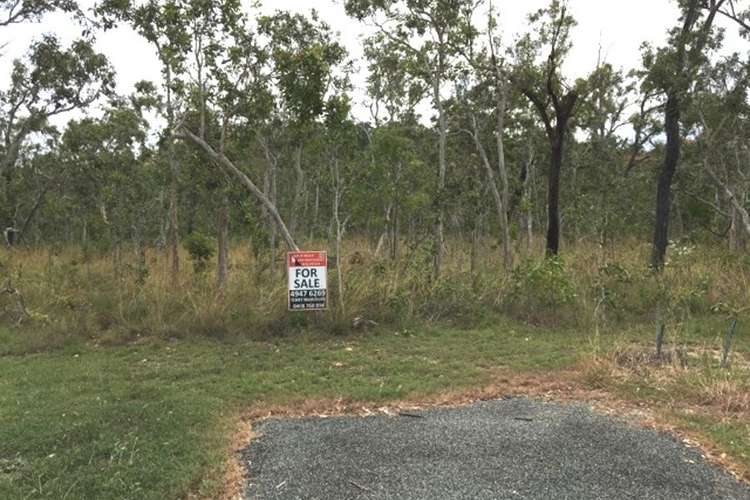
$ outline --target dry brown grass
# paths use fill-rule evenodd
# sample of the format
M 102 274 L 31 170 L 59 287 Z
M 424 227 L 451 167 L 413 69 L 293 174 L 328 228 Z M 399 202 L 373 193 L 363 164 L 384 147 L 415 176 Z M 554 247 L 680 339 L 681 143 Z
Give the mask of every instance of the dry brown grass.
M 147 253 L 148 273 L 141 281 L 134 253 L 123 251 L 117 264 L 110 254 L 84 254 L 77 248 L 0 249 L 0 278 L 9 278 L 22 293 L 31 316 L 25 322 L 32 332 L 29 341 L 32 350 L 54 345 L 67 335 L 80 336 L 101 344 L 128 342 L 147 335 L 180 336 L 195 334 L 212 336 L 280 334 L 299 327 L 317 327 L 336 332 L 350 330 L 352 318 L 359 316 L 384 324 L 439 321 L 468 326 L 500 312 L 536 325 L 590 328 L 596 321 L 601 328 L 624 322 L 654 321 L 658 309 L 666 321 L 681 320 L 687 315 L 702 315 L 720 312 L 747 316 L 750 311 L 750 261 L 710 247 L 674 250 L 666 272 L 657 279 L 646 269 L 648 246 L 627 240 L 606 251 L 586 242 L 563 247 L 563 266 L 558 274 L 540 264 L 541 249 L 535 250 L 534 265 L 522 266 L 510 275 L 502 268 L 499 250 L 488 240 L 481 248 L 478 268 L 470 274 L 470 246 L 455 239 L 449 243 L 442 280 L 431 281 L 429 249 L 423 245 L 405 249 L 397 262 L 374 256 L 366 240 L 353 239 L 346 242 L 343 259 L 347 313 L 338 310 L 334 282 L 337 270 L 330 270 L 330 311 L 313 321 L 290 318 L 286 311 L 286 294 L 282 254 L 254 256 L 246 242 L 233 245 L 230 257 L 230 280 L 223 293 L 217 289 L 211 264 L 204 274 L 195 274 L 185 250 L 180 252 L 182 265 L 177 287 L 172 285 L 166 254 L 151 248 Z M 13 325 L 14 305 L 0 302 L 0 324 Z M 309 243 L 309 248 L 327 248 L 325 242 Z M 349 261 L 356 252 L 361 259 Z

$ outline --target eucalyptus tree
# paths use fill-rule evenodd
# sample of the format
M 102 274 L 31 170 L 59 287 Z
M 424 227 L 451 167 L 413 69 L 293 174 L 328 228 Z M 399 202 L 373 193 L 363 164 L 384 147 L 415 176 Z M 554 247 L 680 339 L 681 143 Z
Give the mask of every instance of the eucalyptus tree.
M 106 0 L 95 8 L 104 26 L 107 29 L 122 21 L 127 23 L 154 47 L 162 68 L 164 101 L 161 114 L 166 118 L 165 141 L 170 174 L 168 219 L 169 223 L 168 235 L 171 263 L 171 279 L 173 284 L 177 283 L 179 272 L 178 187 L 180 169 L 178 164 L 174 138 L 172 132 L 176 126 L 185 91 L 184 75 L 186 62 L 192 43 L 189 29 L 191 0 L 148 0 L 136 3 L 130 1 Z
M 410 70 L 401 57 L 401 51 L 396 48 L 384 33 L 376 33 L 363 41 L 364 54 L 367 61 L 367 71 L 366 90 L 369 101 L 369 108 L 374 127 L 396 123 L 414 114 L 416 106 L 423 100 L 425 94 L 428 90 L 423 79 Z
M 627 142 L 619 132 L 630 122 L 627 110 L 631 103 L 632 86 L 621 71 L 615 70 L 610 64 L 600 60 L 588 79 L 586 86 L 587 99 L 580 104 L 576 123 L 586 137 L 578 147 L 578 159 L 572 163 L 571 188 L 571 199 L 578 220 L 598 233 L 601 247 L 605 248 L 612 235 L 612 228 L 618 225 L 615 219 L 629 213 L 627 206 L 631 202 L 616 193 L 622 193 L 626 180 L 624 173 L 626 169 L 621 158 L 622 154 L 627 148 Z M 576 232 L 580 230 L 578 221 L 575 228 Z
M 186 73 L 191 83 L 189 90 L 188 105 L 191 111 L 196 110 L 198 119 L 197 134 L 205 140 L 207 136 L 207 123 L 209 112 L 208 105 L 212 95 L 220 91 L 218 87 L 222 83 L 219 78 L 212 78 L 209 73 L 214 71 L 220 63 L 217 59 L 226 55 L 226 48 L 235 38 L 244 37 L 245 17 L 240 0 L 224 0 L 220 1 L 190 0 L 187 7 L 187 13 L 189 20 L 188 31 L 191 38 L 190 57 L 187 58 Z M 213 176 L 216 182 L 210 183 L 217 188 L 218 196 L 212 194 L 217 200 L 216 205 L 217 266 L 216 275 L 218 288 L 223 291 L 229 279 L 229 231 L 230 213 L 229 198 L 231 186 L 226 182 L 227 176 Z M 215 123 L 214 132 L 221 136 L 226 134 L 226 123 Z M 225 137 L 220 142 L 225 142 Z
M 32 136 L 48 134 L 53 130 L 48 122 L 50 118 L 73 110 L 86 108 L 103 96 L 111 94 L 114 84 L 114 72 L 105 56 L 95 51 L 92 42 L 88 40 L 76 40 L 68 47 L 64 47 L 58 39 L 51 35 L 46 35 L 31 45 L 25 57 L 15 60 L 12 65 L 10 87 L 0 93 L 0 173 L 3 183 L 1 219 L 7 224 L 15 227 L 18 223 L 17 217 L 18 197 L 13 183 L 17 172 L 19 155 Z
M 697 162 L 702 167 L 697 173 L 707 175 L 718 191 L 714 201 L 706 200 L 701 193 L 705 188 L 696 187 L 690 195 L 730 221 L 727 230 L 730 251 L 739 251 L 741 240 L 750 237 L 750 211 L 747 204 L 750 196 L 750 171 L 748 165 L 750 158 L 750 107 L 747 102 L 750 79 L 750 63 L 735 54 L 712 64 L 705 64 L 689 106 L 683 116 L 688 133 L 696 138 Z M 699 182 L 703 175 L 697 175 Z
M 0 27 L 4 27 L 16 24 L 40 21 L 45 14 L 55 11 L 60 11 L 68 13 L 80 13 L 78 3 L 74 0 L 0 0 Z
M 350 203 L 352 191 L 352 186 L 356 184 L 355 174 L 359 171 L 357 164 L 362 161 L 361 132 L 350 117 L 350 104 L 348 96 L 343 92 L 329 98 L 325 106 L 324 134 L 323 138 L 325 154 L 328 164 L 331 183 L 332 201 L 332 223 L 335 233 L 335 251 L 338 292 L 338 302 L 341 313 L 346 314 L 344 283 L 344 262 L 342 258 L 342 247 L 343 239 L 351 219 L 352 208 Z
M 242 17 L 224 15 L 222 24 L 215 27 L 228 35 L 225 41 L 220 47 L 220 53 L 211 60 L 210 72 L 214 91 L 206 93 L 207 105 L 220 126 L 203 136 L 185 119 L 176 125 L 174 132 L 177 136 L 190 142 L 199 148 L 210 162 L 236 180 L 258 200 L 275 224 L 290 250 L 299 248 L 280 213 L 275 201 L 247 174 L 240 164 L 229 158 L 234 150 L 240 158 L 243 154 L 243 147 L 231 147 L 233 137 L 246 138 L 248 133 L 253 134 L 266 123 L 272 104 L 268 87 L 270 78 L 265 70 L 269 60 L 268 51 L 258 43 L 257 37 L 247 28 Z
M 290 231 L 296 235 L 301 214 L 306 178 L 303 162 L 303 151 L 307 136 L 313 124 L 324 114 L 327 95 L 342 87 L 346 64 L 347 51 L 338 41 L 330 26 L 319 19 L 317 12 L 313 10 L 309 16 L 278 11 L 273 16 L 265 16 L 259 19 L 259 34 L 269 37 L 268 49 L 274 81 L 279 91 L 279 104 L 286 118 L 294 146 L 294 158 L 295 184 L 290 217 Z
M 37 241 L 50 241 L 60 237 L 60 232 L 54 230 L 55 225 L 62 225 L 60 220 L 54 219 L 50 225 L 47 219 L 46 209 L 50 199 L 57 191 L 65 176 L 65 168 L 61 167 L 60 140 L 60 133 L 55 131 L 46 136 L 44 141 L 31 143 L 26 147 L 24 153 L 19 159 L 20 167 L 14 179 L 14 189 L 18 194 L 18 204 L 16 210 L 16 217 L 19 222 L 14 242 L 5 241 L 9 244 L 17 244 L 19 236 L 23 235 L 24 243 L 28 244 Z
M 492 151 L 487 150 L 485 143 L 491 143 L 494 130 L 491 125 L 493 104 L 492 92 L 485 83 L 477 84 L 466 80 L 456 85 L 455 97 L 446 101 L 446 108 L 452 117 L 450 132 L 455 137 L 451 142 L 448 151 L 449 161 L 455 165 L 446 189 L 453 194 L 448 208 L 451 218 L 458 223 L 458 233 L 462 240 L 468 239 L 470 243 L 470 269 L 472 276 L 479 267 L 478 251 L 488 220 L 492 213 L 490 198 L 496 201 L 494 205 L 498 221 L 507 220 L 508 213 L 502 201 L 490 155 Z M 505 249 L 510 240 L 504 238 L 504 232 L 501 228 L 497 247 Z M 500 221 L 500 228 L 504 227 Z
M 546 252 L 549 257 L 559 254 L 560 240 L 560 188 L 561 172 L 569 126 L 576 111 L 583 85 L 580 80 L 571 86 L 561 74 L 561 67 L 571 47 L 571 30 L 576 24 L 575 20 L 569 15 L 565 1 L 553 0 L 547 8 L 538 11 L 529 17 L 531 23 L 535 25 L 534 33 L 527 34 L 521 38 L 516 48 L 517 65 L 514 77 L 515 83 L 534 106 L 536 112 L 544 127 L 550 150 L 550 162 L 548 174 L 548 192 L 547 201 L 548 223 L 546 241 Z M 547 59 L 541 63 L 537 62 L 540 55 L 544 51 Z
M 376 243 L 375 256 L 379 255 L 388 241 L 392 260 L 397 256 L 400 237 L 400 221 L 403 202 L 409 191 L 405 188 L 416 164 L 422 166 L 416 160 L 414 142 L 407 130 L 411 125 L 418 126 L 412 119 L 415 115 L 415 108 L 423 98 L 426 90 L 424 82 L 407 69 L 399 56 L 399 51 L 388 50 L 389 41 L 381 32 L 364 40 L 364 51 L 368 64 L 368 71 L 366 88 L 372 124 L 363 127 L 369 143 L 368 151 L 369 167 L 363 179 L 364 185 L 360 195 L 370 207 L 365 209 L 372 220 L 372 207 L 377 206 L 382 216 L 383 229 Z
M 544 149 L 547 142 L 545 131 L 539 125 L 533 107 L 526 97 L 517 92 L 512 92 L 513 104 L 509 109 L 505 143 L 512 152 L 519 167 L 513 191 L 510 198 L 508 209 L 509 213 L 517 218 L 519 230 L 518 244 L 519 252 L 525 252 L 527 257 L 531 255 L 534 238 L 535 219 L 541 220 L 542 215 L 538 213 L 541 204 L 536 201 L 539 197 L 538 168 L 540 157 L 539 151 Z
M 442 93 L 445 86 L 453 79 L 458 47 L 466 45 L 465 38 L 473 35 L 474 28 L 466 21 L 472 19 L 472 13 L 478 6 L 478 2 L 471 0 L 347 0 L 345 4 L 347 13 L 361 21 L 367 19 L 375 25 L 385 42 L 384 48 L 397 55 L 406 69 L 422 80 L 431 91 L 432 105 L 437 114 L 438 144 L 437 184 L 434 198 L 435 222 L 434 226 L 433 273 L 435 278 L 440 276 L 443 261 L 446 194 L 448 120 Z
M 306 135 L 312 131 L 324 113 L 327 99 L 342 87 L 346 79 L 346 51 L 337 41 L 329 26 L 318 19 L 314 10 L 310 18 L 281 12 L 258 19 L 260 37 L 247 30 L 232 30 L 232 44 L 224 47 L 223 55 L 211 70 L 218 83 L 212 104 L 221 116 L 224 126 L 216 147 L 186 126 L 180 126 L 180 134 L 200 147 L 213 162 L 222 167 L 243 184 L 263 206 L 290 248 L 297 249 L 295 229 L 300 216 L 305 180 L 302 158 Z M 281 216 L 275 198 L 275 171 L 281 154 L 275 149 L 279 143 L 269 131 L 273 127 L 288 130 L 294 151 L 294 167 L 296 178 L 290 217 L 293 224 L 288 228 Z M 244 134 L 256 140 L 272 168 L 272 175 L 261 189 L 224 151 L 225 138 Z
M 120 98 L 113 99 L 101 118 L 85 118 L 69 122 L 59 148 L 61 166 L 64 170 L 64 183 L 66 195 L 75 198 L 75 212 L 70 219 L 81 224 L 82 242 L 85 248 L 92 228 L 101 232 L 98 239 L 107 242 L 114 250 L 117 261 L 121 244 L 132 239 L 140 260 L 144 251 L 144 235 L 147 225 L 152 218 L 148 207 L 153 204 L 155 186 L 150 175 L 146 173 L 151 150 L 147 145 L 148 126 L 139 103 L 140 97 L 134 97 L 130 99 Z
M 469 123 L 464 129 L 471 137 L 481 160 L 487 179 L 487 184 L 495 205 L 499 225 L 504 266 L 506 270 L 511 269 L 513 264 L 512 245 L 509 219 L 510 205 L 510 189 L 505 147 L 506 117 L 511 89 L 508 68 L 504 57 L 500 52 L 500 37 L 496 34 L 497 24 L 496 13 L 491 3 L 487 16 L 487 28 L 484 34 L 469 32 L 464 40 L 466 46 L 459 48 L 467 68 L 463 73 L 466 81 L 462 86 L 471 88 L 462 93 L 462 98 L 465 102 L 464 111 L 467 115 Z M 497 172 L 493 166 L 491 157 L 483 141 L 482 132 L 489 125 L 494 141 L 495 157 Z M 472 20 L 468 18 L 465 22 L 470 25 Z M 471 15 L 471 10 L 465 13 Z
M 720 37 L 715 27 L 715 21 L 720 12 L 727 4 L 727 0 L 680 0 L 680 22 L 678 26 L 670 30 L 668 44 L 655 50 L 647 45 L 643 53 L 644 78 L 642 88 L 643 93 L 657 93 L 663 100 L 664 129 L 666 136 L 663 162 L 657 182 L 655 216 L 652 247 L 651 265 L 656 270 L 663 269 L 669 238 L 669 225 L 673 182 L 680 158 L 683 135 L 681 128 L 681 116 L 699 67 L 706 61 L 710 51 L 719 45 Z

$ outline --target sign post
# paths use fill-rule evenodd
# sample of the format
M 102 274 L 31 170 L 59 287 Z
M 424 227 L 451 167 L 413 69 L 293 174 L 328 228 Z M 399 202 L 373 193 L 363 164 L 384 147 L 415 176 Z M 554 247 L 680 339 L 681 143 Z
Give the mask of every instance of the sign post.
M 299 251 L 297 252 L 289 252 L 287 258 L 288 280 L 288 305 L 290 311 L 326 310 L 327 306 L 327 257 L 326 252 L 313 252 Z

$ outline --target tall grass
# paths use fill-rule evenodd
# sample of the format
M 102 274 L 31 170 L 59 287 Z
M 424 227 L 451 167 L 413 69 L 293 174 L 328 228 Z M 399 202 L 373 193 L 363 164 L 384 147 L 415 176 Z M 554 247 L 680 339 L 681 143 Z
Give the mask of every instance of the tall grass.
M 564 248 L 561 259 L 543 259 L 541 247 L 530 256 L 517 255 L 514 270 L 503 269 L 499 248 L 487 241 L 480 245 L 472 272 L 470 246 L 458 240 L 449 241 L 442 277 L 432 279 L 429 246 L 407 247 L 395 260 L 374 257 L 366 240 L 349 240 L 343 249 L 342 270 L 331 269 L 329 279 L 333 284 L 336 272 L 344 272 L 346 315 L 339 310 L 335 287 L 329 286 L 329 311 L 314 313 L 287 312 L 284 256 L 255 255 L 246 242 L 235 242 L 230 253 L 230 279 L 224 291 L 217 288 L 211 263 L 203 273 L 191 267 L 188 253 L 182 250 L 179 286 L 172 287 L 166 253 L 149 248 L 144 271 L 134 252 L 125 249 L 118 253 L 86 251 L 76 247 L 0 249 L 0 279 L 20 292 L 29 315 L 20 318 L 15 297 L 5 293 L 0 299 L 0 325 L 14 326 L 10 334 L 29 349 L 46 349 L 80 338 L 103 344 L 130 341 L 149 336 L 176 337 L 199 335 L 214 337 L 288 335 L 304 327 L 342 334 L 352 329 L 354 317 L 397 328 L 424 322 L 448 322 L 456 326 L 473 326 L 501 313 L 535 325 L 589 328 L 604 331 L 613 324 L 661 321 L 681 321 L 690 316 L 719 314 L 742 316 L 750 313 L 750 259 L 707 246 L 673 246 L 665 272 L 657 276 L 646 267 L 649 246 L 626 240 L 607 250 L 585 242 Z M 311 243 L 307 248 L 325 248 L 324 244 Z

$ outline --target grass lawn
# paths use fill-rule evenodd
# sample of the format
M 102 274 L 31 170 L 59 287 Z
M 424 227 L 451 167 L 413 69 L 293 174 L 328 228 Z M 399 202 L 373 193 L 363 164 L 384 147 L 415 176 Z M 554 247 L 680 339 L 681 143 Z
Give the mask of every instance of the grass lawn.
M 177 498 L 193 493 L 209 498 L 221 490 L 233 420 L 243 408 L 300 402 L 309 399 L 339 399 L 372 402 L 406 399 L 485 385 L 500 371 L 534 373 L 552 372 L 572 366 L 591 350 L 588 334 L 537 329 L 500 319 L 491 326 L 477 330 L 429 329 L 412 332 L 384 331 L 340 338 L 320 337 L 302 333 L 267 342 L 202 340 L 152 341 L 117 347 L 70 345 L 54 352 L 31 354 L 6 354 L 0 357 L 0 498 L 108 499 L 121 498 L 154 499 Z M 732 445 L 750 434 L 739 424 L 694 418 L 689 424 L 713 431 L 739 461 L 748 451 L 748 440 Z M 0 343 L 7 341 L 14 331 L 0 332 Z

